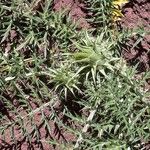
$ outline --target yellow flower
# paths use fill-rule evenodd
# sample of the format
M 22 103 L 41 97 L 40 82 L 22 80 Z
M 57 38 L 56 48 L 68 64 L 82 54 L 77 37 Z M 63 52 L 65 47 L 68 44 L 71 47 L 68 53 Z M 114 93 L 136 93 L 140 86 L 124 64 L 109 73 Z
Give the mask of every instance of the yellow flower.
M 114 6 L 121 6 L 129 2 L 128 0 L 115 0 L 112 2 Z
M 112 21 L 114 22 L 119 21 L 122 16 L 123 18 L 123 15 L 120 9 L 121 6 L 129 2 L 127 1 L 129 0 L 113 0 L 113 2 L 112 2 L 114 9 L 113 7 L 112 14 Z
M 122 16 L 123 18 L 123 13 L 122 15 L 121 10 L 117 9 L 115 9 L 112 11 L 113 15 L 112 13 L 112 18 L 114 22 L 117 21 L 119 21 Z

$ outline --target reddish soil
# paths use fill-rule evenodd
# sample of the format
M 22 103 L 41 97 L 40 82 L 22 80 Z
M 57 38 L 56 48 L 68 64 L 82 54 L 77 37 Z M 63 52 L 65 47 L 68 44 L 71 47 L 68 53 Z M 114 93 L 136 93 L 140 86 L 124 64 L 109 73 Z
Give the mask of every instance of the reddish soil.
M 69 15 L 71 15 L 71 18 L 76 22 L 78 22 L 79 26 L 83 28 L 89 28 L 90 26 L 88 22 L 87 22 L 85 18 L 86 18 L 86 13 L 82 10 L 84 10 L 85 6 L 84 4 L 79 2 L 79 0 L 54 0 L 54 10 L 57 11 L 61 10 L 62 9 L 67 9 L 69 11 Z
M 143 38 L 137 45 L 136 47 L 133 47 L 134 44 L 137 39 L 137 37 L 134 37 L 127 42 L 126 46 L 123 51 L 123 56 L 132 64 L 139 62 L 140 62 L 139 69 L 140 72 L 142 72 L 150 69 L 150 33 L 148 33 L 150 30 L 150 1 L 148 0 L 132 0 L 134 1 L 130 1 L 123 9 L 124 17 L 122 20 L 122 27 L 125 28 L 129 28 L 131 29 L 140 27 L 144 29 L 147 33 L 146 34 Z
M 2 138 L 0 134 L 0 150 L 46 150 L 53 150 L 53 149 L 57 150 L 61 150 L 59 143 L 60 144 L 64 143 L 67 145 L 72 142 L 75 141 L 76 137 L 71 133 L 65 129 L 59 124 L 56 124 L 55 121 L 51 120 L 52 121 L 48 121 L 48 123 L 50 126 L 50 131 L 49 133 L 48 128 L 46 128 L 41 120 L 42 116 L 40 112 L 36 112 L 33 117 L 34 119 L 34 125 L 36 125 L 37 130 L 39 134 L 39 140 L 42 142 L 37 142 L 33 136 L 34 136 L 34 133 L 33 126 L 30 122 L 30 120 L 26 117 L 24 117 L 23 122 L 24 120 L 24 125 L 27 131 L 32 138 L 31 137 L 32 140 L 30 144 L 22 135 L 21 130 L 18 125 L 15 125 L 14 127 L 14 131 L 16 143 L 16 145 L 15 145 L 13 140 L 11 137 L 11 128 L 9 128 L 6 130 L 5 131 L 5 139 Z M 63 121 L 66 126 L 69 124 L 70 126 L 75 127 L 75 125 L 72 126 L 72 121 L 67 120 L 66 122 L 65 119 L 61 111 L 61 105 L 59 101 L 54 108 L 54 112 L 55 110 L 60 120 Z M 50 107 L 48 106 L 46 106 L 43 112 L 45 117 L 49 118 L 49 115 L 52 113 Z M 16 108 L 20 114 L 20 115 L 24 116 L 28 115 L 27 114 L 25 109 L 20 110 L 21 108 L 17 107 Z M 7 114 L 3 114 L 6 115 L 8 118 L 8 122 L 10 120 L 12 121 L 15 120 L 15 115 L 11 114 L 8 115 L 12 117 L 9 118 Z M 58 142 L 58 145 L 54 145 L 47 143 L 51 141 L 52 142 L 53 140 Z M 34 110 L 36 109 L 36 105 L 32 103 L 31 103 L 33 111 Z M 13 120 L 11 120 L 11 118 L 13 118 Z M 7 123 L 7 122 L 3 123 L 3 124 Z
M 143 27 L 146 31 L 150 31 L 150 1 L 148 0 L 136 0 L 132 1 L 132 0 L 124 7 L 123 12 L 125 17 L 123 18 L 122 23 L 122 27 L 126 28 L 126 27 L 130 28 Z M 134 37 L 128 41 L 126 46 L 123 51 L 123 55 L 129 63 L 140 62 L 139 70 L 141 71 L 141 72 L 149 69 L 150 67 L 150 34 L 144 36 L 143 40 L 137 44 L 137 46 L 133 48 L 133 44 L 135 43 L 136 37 Z M 51 134 L 48 135 L 47 131 L 48 130 L 44 128 L 42 124 L 40 124 L 41 115 L 42 114 L 38 113 L 33 116 L 40 134 L 40 137 L 41 141 L 45 139 L 49 140 L 53 138 L 57 140 L 61 143 L 63 141 L 67 143 L 67 142 L 71 142 L 76 140 L 76 137 L 64 129 L 63 128 L 59 129 L 57 125 L 56 126 L 55 121 L 50 121 L 49 123 L 51 127 Z M 72 19 L 79 22 L 80 27 L 89 28 L 90 26 L 88 22 L 86 20 L 86 14 L 84 11 L 84 4 L 78 2 L 78 0 L 54 0 L 54 10 L 57 11 L 66 8 L 68 9 L 69 13 L 72 17 Z M 25 150 L 29 149 L 34 150 L 52 150 L 55 148 L 48 144 L 44 142 L 38 143 L 33 139 L 32 143 L 29 145 L 27 141 L 25 139 L 21 139 L 20 132 L 17 128 L 17 126 L 15 130 L 15 131 L 17 143 L 17 150 Z M 15 145 L 11 142 L 10 132 L 9 130 L 5 131 L 6 139 L 6 140 L 3 141 L 1 136 L 0 139 L 0 150 L 9 150 L 14 149 Z M 10 50 L 10 43 L 6 44 L 6 56 Z M 32 133 L 31 125 L 26 125 L 26 126 L 29 132 Z M 13 31 L 11 36 L 13 40 L 16 35 L 15 31 Z M 47 115 L 51 113 L 51 111 L 50 110 L 46 110 L 45 114 Z M 61 111 L 59 115 L 60 119 L 62 118 L 62 114 Z M 8 118 L 9 119 L 11 119 L 9 115 L 5 114 Z M 59 146 L 55 149 L 61 150 Z M 59 109 L 60 105 L 56 110 Z M 0 109 L 0 111 L 4 111 L 2 110 Z M 150 147 L 147 148 L 150 149 Z M 1 108 L 1 103 L 0 106 Z

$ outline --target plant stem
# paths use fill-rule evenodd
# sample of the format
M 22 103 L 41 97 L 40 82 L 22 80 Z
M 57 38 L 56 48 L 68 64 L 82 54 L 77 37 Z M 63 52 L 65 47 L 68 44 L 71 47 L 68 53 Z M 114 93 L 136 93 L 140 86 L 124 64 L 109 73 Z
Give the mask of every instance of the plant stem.
M 82 132 L 79 136 L 74 147 L 76 150 L 78 148 L 83 139 L 83 138 L 82 134 L 87 132 L 87 131 L 89 128 L 90 124 L 88 122 L 92 121 L 93 118 L 96 112 L 96 108 L 95 110 L 91 110 L 86 122 L 88 123 L 86 124 L 85 125 L 82 130 Z

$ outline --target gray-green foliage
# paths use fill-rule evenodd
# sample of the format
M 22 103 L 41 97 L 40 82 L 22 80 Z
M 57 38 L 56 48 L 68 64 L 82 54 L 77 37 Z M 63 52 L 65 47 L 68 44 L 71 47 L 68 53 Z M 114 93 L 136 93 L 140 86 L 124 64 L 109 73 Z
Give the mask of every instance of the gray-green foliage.
M 52 73 L 50 70 L 58 68 L 60 62 L 66 58 L 62 56 L 62 51 L 67 51 L 66 45 L 68 45 L 72 42 L 70 40 L 78 37 L 75 28 L 76 28 L 74 24 L 70 22 L 70 18 L 66 17 L 67 12 L 63 12 L 55 13 L 52 9 L 52 1 L 47 1 L 41 6 L 41 10 L 32 10 L 32 4 L 26 1 L 12 0 L 14 1 L 0 1 L 0 18 L 1 20 L 0 27 L 0 76 L 0 136 L 6 143 L 10 137 L 11 143 L 11 147 L 17 147 L 18 138 L 21 140 L 26 140 L 30 145 L 34 139 L 39 143 L 41 141 L 39 128 L 45 128 L 47 134 L 51 134 L 50 120 L 55 120 L 57 117 L 54 107 L 59 99 L 55 92 L 55 89 L 48 86 L 50 82 L 58 80 L 53 76 L 54 70 Z M 67 85 L 75 87 L 74 82 L 70 82 L 62 81 L 62 85 Z M 40 114 L 38 122 L 34 120 L 38 113 Z M 11 34 L 15 29 L 16 35 L 13 39 Z M 1 142 L 0 148 L 5 147 L 5 143 Z M 51 112 L 48 116 L 44 110 L 48 110 Z M 19 133 L 15 134 L 17 129 Z M 47 142 L 45 138 L 43 142 Z M 54 144 L 53 140 L 49 139 Z M 7 47 L 10 46 L 10 49 Z
M 66 142 L 62 143 L 50 137 L 46 139 L 41 139 L 39 128 L 44 128 L 50 136 L 53 130 L 51 127 L 51 121 L 54 121 L 60 127 L 65 129 L 74 135 L 77 142 L 78 136 L 82 135 L 82 140 L 80 140 L 78 149 L 87 149 L 91 150 L 104 149 L 136 149 L 149 139 L 150 118 L 149 93 L 143 87 L 145 80 L 149 78 L 149 73 L 145 73 L 140 81 L 135 79 L 136 72 L 136 68 L 128 67 L 126 63 L 120 56 L 119 52 L 120 50 L 119 43 L 123 43 L 125 38 L 129 36 L 126 32 L 126 37 L 118 32 L 118 38 L 110 34 L 115 33 L 107 29 L 104 16 L 109 13 L 105 7 L 109 5 L 111 1 L 107 3 L 103 1 L 101 9 L 99 10 L 98 1 L 94 1 L 93 5 L 88 7 L 92 11 L 101 11 L 93 18 L 103 23 L 105 28 L 98 31 L 99 35 L 94 36 L 89 32 L 77 31 L 75 25 L 66 17 L 67 11 L 57 13 L 52 10 L 52 1 L 46 0 L 39 10 L 33 10 L 34 3 L 29 3 L 29 1 L 17 0 L 10 1 L 0 1 L 0 17 L 1 21 L 0 26 L 0 114 L 0 136 L 5 140 L 9 132 L 12 144 L 16 149 L 19 135 L 15 135 L 17 128 L 19 132 L 20 141 L 24 139 L 31 145 L 34 140 L 38 142 L 44 142 L 67 149 Z M 61 110 L 63 115 L 69 118 L 77 128 L 70 125 L 66 125 L 59 117 L 55 108 L 59 100 L 62 101 L 63 108 Z M 79 114 L 85 110 L 87 112 L 94 111 L 93 117 L 88 120 L 88 113 Z M 17 36 L 11 40 L 11 31 L 15 29 Z M 85 133 L 80 127 L 89 125 Z M 69 142 L 69 147 L 73 149 L 74 144 Z M 79 107 L 77 111 L 71 109 L 76 107 Z M 36 122 L 36 114 L 40 119 Z M 6 49 L 10 43 L 10 50 Z M 0 148 L 4 147 L 2 142 Z
M 88 0 L 83 2 L 89 7 L 87 7 L 87 11 L 91 13 L 91 15 L 88 19 L 89 23 L 90 23 L 95 27 L 94 31 L 99 32 L 99 29 L 104 28 L 107 26 L 108 27 L 112 27 L 112 12 L 113 7 L 112 2 L 113 0 Z
M 78 44 L 77 47 L 80 50 L 74 54 L 76 63 L 79 63 L 80 67 L 84 66 L 89 68 L 83 72 L 84 76 L 89 75 L 89 71 L 91 72 L 91 76 L 85 77 L 85 85 L 86 89 L 84 92 L 87 98 L 84 102 L 84 99 L 82 102 L 85 108 L 89 108 L 92 110 L 96 110 L 96 113 L 93 119 L 90 123 L 90 131 L 85 134 L 83 132 L 83 145 L 84 149 L 116 149 L 139 148 L 137 143 L 141 143 L 143 141 L 148 141 L 150 137 L 149 136 L 150 116 L 149 112 L 150 108 L 149 101 L 148 103 L 150 93 L 143 88 L 145 80 L 149 78 L 149 72 L 145 73 L 140 80 L 135 79 L 136 71 L 136 67 L 134 68 L 128 67 L 123 59 L 119 58 L 115 54 L 114 49 L 117 51 L 116 42 L 110 38 L 104 38 L 102 33 L 103 40 L 99 40 L 91 38 L 90 40 L 84 39 L 87 42 L 83 42 L 80 46 Z
M 84 105 L 92 106 L 91 109 L 96 108 L 96 114 L 93 120 L 90 124 L 91 126 L 91 132 L 86 134 L 90 135 L 85 137 L 85 142 L 89 143 L 91 147 L 96 147 L 94 143 L 90 143 L 91 138 L 97 142 L 97 148 L 103 146 L 107 148 L 108 147 L 104 145 L 113 146 L 115 142 L 116 148 L 119 144 L 121 148 L 125 143 L 125 149 L 129 148 L 132 149 L 136 147 L 138 142 L 139 143 L 142 141 L 148 141 L 150 137 L 149 132 L 150 120 L 149 122 L 150 113 L 149 115 L 150 106 L 148 101 L 147 96 L 141 89 L 140 85 L 139 81 L 133 80 L 133 76 L 132 72 L 128 72 L 128 68 L 126 71 L 128 76 L 123 76 L 117 73 L 110 74 L 108 79 L 100 79 L 99 75 L 95 87 L 93 83 L 87 83 L 87 87 L 86 94 L 88 97 L 88 104 L 86 101 Z M 92 131 L 93 134 L 91 136 Z

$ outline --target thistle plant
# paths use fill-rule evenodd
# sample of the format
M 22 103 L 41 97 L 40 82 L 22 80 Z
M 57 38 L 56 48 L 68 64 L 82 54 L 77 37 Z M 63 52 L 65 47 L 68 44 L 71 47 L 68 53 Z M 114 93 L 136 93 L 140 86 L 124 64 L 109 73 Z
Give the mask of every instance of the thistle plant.
M 86 149 L 104 149 L 102 148 L 111 149 L 139 149 L 142 145 L 142 141 L 147 142 L 149 138 L 149 134 L 148 128 L 150 124 L 149 119 L 149 105 L 146 101 L 146 95 L 150 93 L 146 93 L 138 88 L 143 84 L 140 84 L 144 81 L 139 82 L 133 79 L 134 73 L 130 71 L 126 68 L 126 76 L 119 75 L 115 73 L 114 74 L 110 73 L 110 78 L 106 79 L 101 79 L 98 75 L 96 85 L 95 87 L 95 83 L 89 83 L 91 82 L 86 83 L 87 87 L 87 91 L 85 91 L 88 97 L 88 104 L 85 100 L 84 104 L 85 108 L 89 108 L 89 106 L 96 111 L 94 117 L 89 123 L 90 132 L 87 129 L 86 133 L 82 133 L 83 138 L 80 144 L 79 148 L 83 146 L 85 150 Z M 91 132 L 93 133 L 91 136 Z
M 37 144 L 39 149 L 43 150 L 43 145 L 47 144 L 53 148 L 58 147 L 58 149 L 85 149 L 89 150 L 104 149 L 142 149 L 144 144 L 148 142 L 150 137 L 149 131 L 150 125 L 149 97 L 150 95 L 149 91 L 144 88 L 145 81 L 150 78 L 149 72 L 143 73 L 140 80 L 136 80 L 137 71 L 137 67 L 129 67 L 120 54 L 121 46 L 131 34 L 118 32 L 117 36 L 111 34 L 110 27 L 112 27 L 114 21 L 120 17 L 120 6 L 128 1 L 96 1 L 98 0 L 87 1 L 89 9 L 94 15 L 91 21 L 101 26 L 95 35 L 89 31 L 77 30 L 77 25 L 72 23 L 67 11 L 62 11 L 58 13 L 54 12 L 52 8 L 53 2 L 48 0 L 42 1 L 29 1 L 19 0 L 5 1 L 0 1 L 0 17 L 1 21 L 0 26 L 0 88 L 0 149 L 15 149 L 20 148 L 20 143 L 25 142 L 29 149 Z M 61 141 L 54 136 L 55 124 L 60 135 L 64 133 L 71 133 L 73 137 L 72 141 L 63 140 Z M 45 131 L 45 137 L 42 136 Z M 115 14 L 118 9 L 119 13 Z
M 105 36 L 105 32 L 103 32 L 96 38 L 92 37 L 87 34 L 85 34 L 85 38 L 80 40 L 79 43 L 75 44 L 78 50 L 79 51 L 73 54 L 73 55 L 75 62 L 82 66 L 84 66 L 86 70 L 86 78 L 87 80 L 89 76 L 92 76 L 93 80 L 95 81 L 96 74 L 99 73 L 106 77 L 107 77 L 107 72 L 111 71 L 112 73 L 116 67 L 117 61 L 118 63 L 120 59 L 116 56 L 118 55 L 115 56 L 116 52 L 115 54 L 116 43 L 109 38 L 106 39 Z
M 49 69 L 49 74 L 51 78 L 49 83 L 52 84 L 54 84 L 54 90 L 58 92 L 59 92 L 60 96 L 61 96 L 61 95 L 65 97 L 65 99 L 66 99 L 70 92 L 75 96 L 76 91 L 80 93 L 82 93 L 81 89 L 79 87 L 81 83 L 79 81 L 80 75 L 80 71 L 83 69 L 81 68 L 76 72 L 74 72 L 72 66 L 68 64 L 64 64 L 66 65 L 60 65 L 60 68 L 53 70 L 55 69 Z

